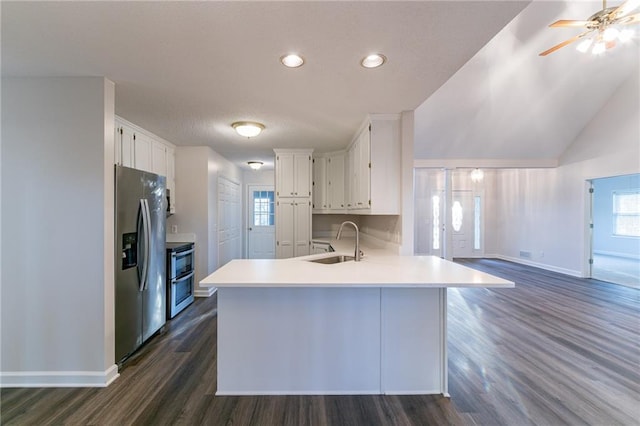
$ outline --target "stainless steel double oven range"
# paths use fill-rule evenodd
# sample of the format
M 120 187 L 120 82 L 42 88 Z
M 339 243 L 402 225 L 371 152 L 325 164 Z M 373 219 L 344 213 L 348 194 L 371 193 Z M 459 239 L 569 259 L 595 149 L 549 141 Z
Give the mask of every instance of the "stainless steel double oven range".
M 194 301 L 194 274 L 195 256 L 194 243 L 166 243 L 167 258 L 166 262 L 167 268 L 167 319 L 171 319 L 188 306 Z

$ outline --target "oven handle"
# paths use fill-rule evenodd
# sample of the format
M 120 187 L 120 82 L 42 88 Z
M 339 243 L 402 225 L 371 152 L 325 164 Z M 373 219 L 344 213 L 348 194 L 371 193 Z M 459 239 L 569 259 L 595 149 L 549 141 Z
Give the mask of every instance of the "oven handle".
M 187 275 L 179 278 L 172 279 L 171 282 L 173 284 L 186 280 L 194 276 L 195 272 L 194 270 Z
M 171 255 L 174 258 L 185 256 L 190 254 L 194 252 L 195 249 L 191 249 L 189 250 L 178 252 L 172 252 Z

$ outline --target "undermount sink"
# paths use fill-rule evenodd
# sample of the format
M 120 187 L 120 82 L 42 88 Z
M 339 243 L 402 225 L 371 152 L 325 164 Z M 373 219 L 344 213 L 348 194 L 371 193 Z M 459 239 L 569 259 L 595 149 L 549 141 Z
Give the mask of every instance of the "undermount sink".
M 332 264 L 341 263 L 349 261 L 352 261 L 356 258 L 353 256 L 340 255 L 336 255 L 334 256 L 321 258 L 310 260 L 308 261 L 311 262 L 325 264 Z

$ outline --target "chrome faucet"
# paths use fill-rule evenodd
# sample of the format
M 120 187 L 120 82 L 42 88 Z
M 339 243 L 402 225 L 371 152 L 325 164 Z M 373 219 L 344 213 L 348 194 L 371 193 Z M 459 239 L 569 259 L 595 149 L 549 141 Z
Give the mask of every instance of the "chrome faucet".
M 346 221 L 341 224 L 339 229 L 337 235 L 336 239 L 339 240 L 341 237 L 342 230 L 345 224 L 349 224 L 353 226 L 355 230 L 356 234 L 355 247 L 355 261 L 360 261 L 361 259 L 361 253 L 359 247 L 359 231 L 358 227 L 354 222 L 350 221 Z

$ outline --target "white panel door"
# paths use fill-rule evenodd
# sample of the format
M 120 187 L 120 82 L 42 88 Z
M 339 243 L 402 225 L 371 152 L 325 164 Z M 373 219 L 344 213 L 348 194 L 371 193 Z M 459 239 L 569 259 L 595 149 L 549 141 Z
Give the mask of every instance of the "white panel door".
M 153 172 L 152 165 L 152 140 L 149 138 L 137 132 L 134 136 L 134 163 L 136 169 L 151 172 Z
M 167 177 L 167 150 L 165 145 L 159 142 L 152 141 L 152 146 L 151 150 L 152 158 L 152 171 L 158 175 Z
M 453 257 L 470 257 L 473 255 L 474 239 L 473 224 L 474 212 L 473 195 L 472 191 L 452 191 L 452 204 L 450 212 L 450 220 L 453 243 L 452 252 Z
M 294 157 L 295 164 L 294 165 L 294 196 L 299 197 L 306 197 L 311 196 L 311 155 L 307 154 L 296 154 Z
M 327 182 L 328 163 L 326 158 L 322 157 L 318 157 L 313 160 L 313 209 L 326 209 L 328 206 L 328 198 L 326 180 Z
M 121 144 L 121 164 L 126 167 L 135 168 L 134 155 L 134 138 L 135 134 L 132 129 L 126 126 L 121 126 L 122 131 Z
M 294 257 L 294 226 L 293 226 L 295 218 L 294 213 L 295 203 L 293 199 L 285 199 L 279 201 L 276 206 L 276 218 L 277 224 L 276 231 L 277 233 L 276 238 L 277 242 L 276 249 L 277 258 L 287 258 Z
M 358 182 L 359 194 L 357 200 L 357 208 L 370 208 L 370 170 L 369 166 L 370 162 L 370 132 L 368 128 L 362 132 L 359 143 L 359 169 Z
M 294 257 L 310 255 L 311 229 L 311 205 L 310 201 L 296 201 L 294 207 L 294 222 L 295 226 L 294 233 L 295 242 Z
M 239 184 L 222 177 L 218 178 L 218 267 L 220 267 L 229 261 L 241 257 L 241 208 Z
M 274 191 L 273 186 L 267 186 L 249 185 L 248 203 L 247 201 L 249 222 L 248 227 L 248 258 L 253 259 L 268 259 L 275 258 L 275 214 Z
M 294 181 L 294 154 L 278 154 L 276 158 L 277 165 L 276 167 L 277 171 L 276 182 L 276 190 L 279 197 L 291 197 L 295 196 Z
M 327 201 L 329 209 L 345 209 L 345 184 L 344 180 L 345 176 L 345 154 L 341 154 L 330 157 L 327 164 Z

